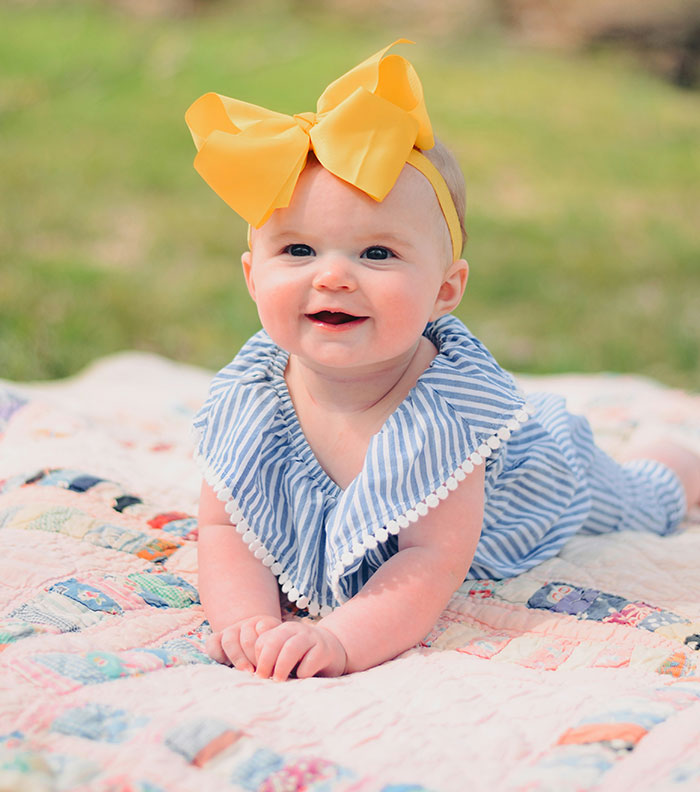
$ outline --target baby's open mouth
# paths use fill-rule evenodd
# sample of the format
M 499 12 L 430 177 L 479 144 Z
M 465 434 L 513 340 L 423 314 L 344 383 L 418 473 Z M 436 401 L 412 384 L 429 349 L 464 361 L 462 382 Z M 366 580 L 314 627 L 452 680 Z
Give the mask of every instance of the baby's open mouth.
M 368 317 L 362 316 L 356 316 L 342 312 L 328 311 L 324 310 L 311 314 L 307 314 L 307 317 L 313 321 L 324 324 L 337 325 L 341 325 L 361 321 Z

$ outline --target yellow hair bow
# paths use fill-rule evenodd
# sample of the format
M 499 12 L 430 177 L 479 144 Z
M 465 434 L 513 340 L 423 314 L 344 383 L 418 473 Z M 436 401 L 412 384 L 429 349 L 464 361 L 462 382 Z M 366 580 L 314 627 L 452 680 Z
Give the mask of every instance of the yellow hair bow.
M 316 113 L 302 113 L 290 116 L 214 93 L 205 94 L 190 106 L 184 116 L 198 150 L 194 167 L 214 191 L 253 227 L 260 227 L 275 210 L 289 205 L 296 184 L 311 148 L 324 168 L 380 202 L 387 195 L 407 162 L 420 170 L 432 183 L 448 225 L 456 259 L 461 251 L 462 239 L 456 211 L 443 178 L 429 160 L 414 149 L 432 149 L 434 140 L 419 78 L 412 65 L 402 56 L 385 54 L 396 43 L 413 43 L 400 38 L 329 85 L 318 100 Z

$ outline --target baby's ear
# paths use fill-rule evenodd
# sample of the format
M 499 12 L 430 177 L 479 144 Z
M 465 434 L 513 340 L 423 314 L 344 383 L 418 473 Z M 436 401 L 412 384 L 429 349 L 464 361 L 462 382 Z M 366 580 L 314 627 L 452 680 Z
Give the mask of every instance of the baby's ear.
M 241 257 L 241 261 L 246 284 L 249 292 L 253 300 L 255 301 L 255 288 L 252 273 L 252 253 L 248 250 L 243 253 Z
M 462 299 L 468 278 L 469 268 L 468 262 L 464 259 L 460 259 L 453 262 L 451 266 L 446 270 L 443 281 L 438 293 L 433 311 L 431 315 L 431 322 L 444 315 L 453 311 Z

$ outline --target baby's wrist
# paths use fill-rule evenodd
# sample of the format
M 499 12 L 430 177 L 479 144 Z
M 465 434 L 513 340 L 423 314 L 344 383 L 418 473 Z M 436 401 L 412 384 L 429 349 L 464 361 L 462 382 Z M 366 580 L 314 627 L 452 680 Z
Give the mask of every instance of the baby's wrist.
M 346 649 L 343 643 L 337 635 L 330 629 L 324 626 L 318 625 L 316 627 L 326 633 L 330 638 L 332 645 L 335 649 L 335 658 L 323 670 L 325 676 L 339 676 L 344 675 L 347 671 L 348 658 Z

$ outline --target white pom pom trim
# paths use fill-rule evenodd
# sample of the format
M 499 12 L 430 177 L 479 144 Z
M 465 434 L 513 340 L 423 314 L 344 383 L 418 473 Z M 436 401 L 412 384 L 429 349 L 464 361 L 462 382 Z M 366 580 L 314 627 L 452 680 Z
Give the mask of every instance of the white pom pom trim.
M 218 499 L 224 503 L 231 522 L 252 554 L 277 577 L 278 584 L 290 602 L 296 603 L 297 607 L 307 609 L 312 616 L 325 615 L 319 603 L 302 594 L 294 586 L 288 574 L 248 524 L 225 483 L 214 472 L 210 470 L 201 454 L 195 452 L 195 460 L 202 473 L 205 480 L 215 493 Z M 325 612 L 329 613 L 331 608 Z
M 345 551 L 330 573 L 331 590 L 338 602 L 343 603 L 345 599 L 339 589 L 339 581 L 346 569 L 369 550 L 387 541 L 390 535 L 398 535 L 401 530 L 416 522 L 448 497 L 450 493 L 456 490 L 459 484 L 501 446 L 501 442 L 509 439 L 512 433 L 528 420 L 533 411 L 528 405 L 516 411 L 512 417 L 463 461 L 442 484 L 411 508 L 389 520 L 385 527 L 380 527 L 353 544 L 352 551 Z M 327 605 L 322 606 L 294 586 L 289 575 L 248 524 L 224 481 L 209 469 L 202 455 L 196 452 L 194 457 L 207 483 L 214 491 L 218 499 L 224 503 L 232 524 L 255 557 L 277 577 L 279 586 L 289 600 L 300 608 L 305 609 L 313 616 L 326 616 L 334 609 Z M 195 439 L 201 439 L 195 429 Z
M 397 535 L 401 528 L 406 528 L 421 516 L 425 516 L 431 508 L 435 508 L 453 492 L 463 480 L 496 451 L 505 440 L 509 439 L 512 433 L 528 420 L 533 411 L 527 404 L 524 409 L 519 409 L 504 425 L 478 446 L 476 450 L 456 468 L 443 484 L 439 486 L 422 500 L 404 513 L 395 517 L 387 522 L 385 528 L 375 529 L 374 536 L 380 542 L 387 540 L 389 534 Z M 336 599 L 342 603 L 345 599 L 339 587 L 339 580 L 350 565 L 344 563 L 348 554 L 344 553 L 331 571 L 330 576 L 331 589 Z

